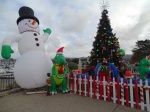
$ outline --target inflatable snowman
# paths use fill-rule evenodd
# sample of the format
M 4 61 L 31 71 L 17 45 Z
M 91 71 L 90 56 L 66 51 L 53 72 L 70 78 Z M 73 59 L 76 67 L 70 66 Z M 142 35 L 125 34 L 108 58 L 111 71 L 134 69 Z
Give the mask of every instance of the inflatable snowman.
M 17 60 L 14 67 L 14 75 L 15 79 L 19 86 L 20 86 L 23 88 L 29 89 L 33 88 L 44 87 L 42 86 L 46 85 L 47 73 L 51 73 L 51 69 L 53 65 L 52 61 L 51 60 L 45 53 L 45 49 L 44 44 L 48 38 L 51 33 L 51 31 L 48 27 L 46 30 L 43 30 L 44 32 L 43 36 L 40 36 L 39 21 L 34 15 L 34 11 L 30 8 L 24 6 L 19 9 L 19 16 L 21 16 L 17 19 L 17 23 L 20 34 L 16 35 L 12 35 L 8 37 L 5 38 L 2 43 L 2 49 L 1 54 L 3 58 L 8 59 L 11 57 L 11 53 L 13 53 L 13 49 L 12 51 L 11 46 L 14 42 L 17 42 L 18 44 L 18 48 L 21 55 L 19 59 L 17 59 Z

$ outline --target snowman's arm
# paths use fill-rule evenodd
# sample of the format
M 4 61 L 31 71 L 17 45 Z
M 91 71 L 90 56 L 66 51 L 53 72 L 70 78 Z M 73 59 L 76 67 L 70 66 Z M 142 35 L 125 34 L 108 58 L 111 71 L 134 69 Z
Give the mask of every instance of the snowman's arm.
M 14 52 L 11 48 L 11 46 L 14 42 L 18 42 L 20 37 L 20 35 L 12 35 L 7 37 L 3 40 L 2 44 L 1 55 L 4 59 L 9 59 L 11 57 L 11 53 L 15 53 Z
M 49 34 L 48 33 L 44 33 L 42 37 L 43 37 L 43 42 L 45 43 L 47 40 L 49 36 Z
M 43 30 L 44 32 L 43 37 L 42 35 L 43 39 L 44 44 L 47 40 L 52 31 L 51 30 L 50 28 L 45 29 L 47 30 Z
M 18 42 L 21 36 L 22 35 L 17 34 L 19 35 L 15 34 L 17 35 L 12 35 L 8 36 L 3 40 L 2 45 L 7 45 L 11 46 L 13 43 Z

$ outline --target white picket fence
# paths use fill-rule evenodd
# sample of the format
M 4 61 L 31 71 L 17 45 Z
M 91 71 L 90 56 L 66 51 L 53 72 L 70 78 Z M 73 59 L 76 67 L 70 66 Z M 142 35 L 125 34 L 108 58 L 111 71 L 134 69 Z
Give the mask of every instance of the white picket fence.
M 127 80 L 125 84 L 125 81 L 124 83 L 122 78 L 120 82 L 118 80 L 116 81 L 114 77 L 112 82 L 108 81 L 105 80 L 105 77 L 103 77 L 103 80 L 98 80 L 98 77 L 95 77 L 93 80 L 90 76 L 87 80 L 86 76 L 85 78 L 81 77 L 83 78 L 70 77 L 70 80 L 69 87 L 72 93 L 77 94 L 84 96 L 88 96 L 89 97 L 106 101 L 111 102 L 109 101 L 113 101 L 113 103 L 115 103 L 138 109 L 144 110 L 150 112 L 150 86 L 149 88 L 148 83 L 147 79 L 144 86 L 142 83 L 142 80 L 140 80 L 140 85 L 139 83 L 138 85 L 136 80 L 134 85 L 132 82 L 132 79 L 130 79 L 130 82 L 129 85 Z

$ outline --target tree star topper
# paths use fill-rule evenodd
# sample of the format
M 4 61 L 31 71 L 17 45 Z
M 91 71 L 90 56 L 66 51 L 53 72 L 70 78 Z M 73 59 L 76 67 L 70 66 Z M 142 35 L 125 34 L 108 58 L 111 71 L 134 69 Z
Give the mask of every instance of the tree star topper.
M 109 4 L 108 0 L 106 3 L 105 0 L 103 0 L 103 3 L 101 3 L 101 8 L 102 10 L 107 9 L 108 9 L 109 5 Z

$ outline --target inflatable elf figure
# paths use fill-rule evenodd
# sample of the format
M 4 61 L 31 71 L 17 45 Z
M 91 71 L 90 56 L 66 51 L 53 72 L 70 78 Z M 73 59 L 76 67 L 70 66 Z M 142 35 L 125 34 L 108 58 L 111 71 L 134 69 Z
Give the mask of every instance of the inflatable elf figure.
M 50 73 L 47 73 L 47 81 L 46 79 L 47 87 L 47 92 L 46 96 L 50 96 L 50 88 L 51 84 Z
M 104 57 L 103 60 L 101 70 L 107 72 L 109 71 L 109 65 L 106 59 Z
M 106 58 L 103 58 L 103 61 L 100 67 L 99 74 L 99 76 L 103 81 L 103 77 L 105 77 L 105 80 L 108 81 L 109 79 L 109 74 L 110 68 Z
M 68 92 L 67 81 L 66 75 L 68 74 L 68 71 L 65 65 L 66 64 L 66 60 L 63 54 L 63 48 L 65 47 L 61 47 L 60 50 L 59 48 L 54 59 L 54 63 L 56 64 L 52 67 L 52 74 L 50 78 L 51 78 L 52 84 L 50 88 L 50 92 L 53 94 L 57 94 L 56 86 L 57 86 L 61 85 L 62 87 L 62 93 L 66 93 Z

